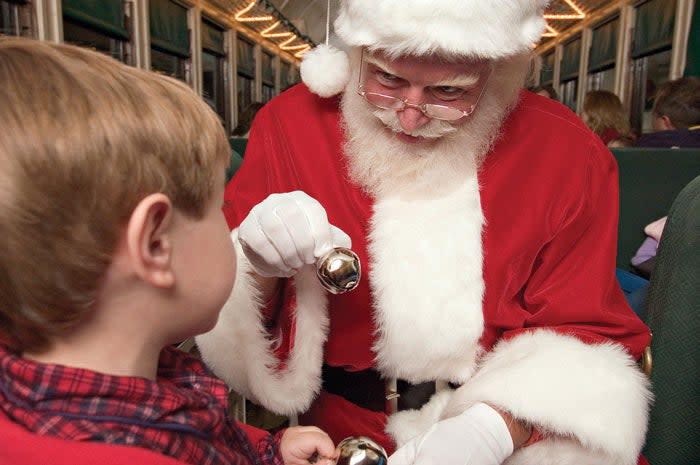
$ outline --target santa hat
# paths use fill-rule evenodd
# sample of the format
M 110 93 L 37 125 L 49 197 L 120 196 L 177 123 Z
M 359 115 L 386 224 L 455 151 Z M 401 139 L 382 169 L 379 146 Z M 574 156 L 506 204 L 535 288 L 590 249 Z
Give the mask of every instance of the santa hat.
M 418 55 L 437 53 L 448 56 L 466 56 L 495 59 L 530 50 L 539 39 L 545 27 L 544 10 L 549 0 L 340 0 L 340 12 L 334 24 L 336 34 L 349 46 L 381 50 L 391 56 Z M 311 91 L 323 97 L 328 97 L 341 92 L 345 87 L 350 77 L 350 68 L 346 53 L 328 45 L 328 22 L 326 43 L 304 54 L 301 66 L 301 78 Z

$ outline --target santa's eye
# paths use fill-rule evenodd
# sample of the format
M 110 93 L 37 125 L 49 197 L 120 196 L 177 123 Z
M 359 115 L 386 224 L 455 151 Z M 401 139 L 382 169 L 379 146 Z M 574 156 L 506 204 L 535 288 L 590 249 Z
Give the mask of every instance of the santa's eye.
M 375 78 L 379 83 L 388 87 L 395 87 L 399 85 L 404 80 L 390 73 L 381 70 L 377 70 L 375 74 Z
M 458 98 L 465 94 L 467 91 L 461 87 L 447 86 L 436 86 L 431 88 L 432 94 L 437 98 L 444 100 L 453 100 Z

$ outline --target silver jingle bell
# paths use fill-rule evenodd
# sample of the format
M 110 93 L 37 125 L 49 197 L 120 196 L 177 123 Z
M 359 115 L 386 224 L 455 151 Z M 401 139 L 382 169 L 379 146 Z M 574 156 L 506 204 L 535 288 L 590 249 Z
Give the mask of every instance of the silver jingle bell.
M 384 448 L 368 437 L 360 436 L 358 437 L 349 437 L 342 440 L 338 445 L 339 456 L 336 465 L 387 465 L 388 461 L 388 457 Z
M 334 294 L 341 294 L 355 289 L 359 284 L 361 276 L 361 269 L 359 257 L 352 250 L 342 247 L 337 247 L 332 249 L 317 260 L 316 265 L 316 273 L 318 278 L 325 289 Z

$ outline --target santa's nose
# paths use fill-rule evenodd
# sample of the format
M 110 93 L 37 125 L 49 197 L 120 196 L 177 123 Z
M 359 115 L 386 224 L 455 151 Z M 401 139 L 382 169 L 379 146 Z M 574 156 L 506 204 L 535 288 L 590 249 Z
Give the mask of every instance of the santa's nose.
M 418 108 L 412 107 L 407 107 L 402 110 L 398 111 L 397 115 L 402 128 L 406 133 L 410 133 L 420 128 L 429 122 L 430 118 L 424 115 L 422 111 Z

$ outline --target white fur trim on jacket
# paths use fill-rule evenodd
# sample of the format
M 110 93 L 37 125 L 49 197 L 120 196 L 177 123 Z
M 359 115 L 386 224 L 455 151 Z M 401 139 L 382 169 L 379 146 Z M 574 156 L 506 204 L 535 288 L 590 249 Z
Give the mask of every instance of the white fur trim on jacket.
M 403 0 L 346 0 L 341 2 L 339 15 L 334 24 L 336 33 L 350 46 L 366 46 L 373 49 L 380 49 L 393 56 L 411 54 L 423 55 L 434 52 L 462 56 L 467 55 L 488 58 L 499 58 L 530 50 L 533 44 L 538 41 L 545 26 L 543 15 L 548 0 Z
M 376 353 L 376 368 L 386 376 L 406 379 L 413 382 L 436 380 L 464 382 L 472 375 L 481 349 L 478 342 L 483 330 L 482 302 L 484 287 L 482 272 L 482 246 L 481 239 L 483 220 L 476 171 L 473 165 L 470 172 L 465 172 L 459 184 L 438 195 L 426 196 L 399 191 L 376 200 L 371 225 L 369 250 L 372 263 L 370 277 L 374 301 L 377 335 L 373 349 Z M 444 184 L 446 176 L 430 178 Z M 424 173 L 429 178 L 434 173 Z
M 275 342 L 273 335 L 269 335 L 262 320 L 260 297 L 249 271 L 251 267 L 238 242 L 236 229 L 230 234 L 237 250 L 237 275 L 231 296 L 221 311 L 217 325 L 211 331 L 196 338 L 196 342 L 206 364 L 236 391 L 276 413 L 288 415 L 307 410 L 313 400 L 320 391 L 323 348 L 328 332 L 327 297 L 315 275 L 315 270 L 311 267 L 302 268 L 293 279 L 296 290 L 296 333 L 294 337 L 294 346 L 283 370 L 278 369 L 279 361 L 273 352 Z
M 505 464 L 581 464 L 586 463 L 626 465 L 635 465 L 644 442 L 651 396 L 648 381 L 622 346 L 614 343 L 587 344 L 574 337 L 547 330 L 537 330 L 501 342 L 485 356 L 473 378 L 455 392 L 443 413 L 443 418 L 458 414 L 477 401 L 486 402 L 509 411 L 513 416 L 539 426 L 542 430 L 553 433 L 559 438 L 546 440 L 517 451 Z

